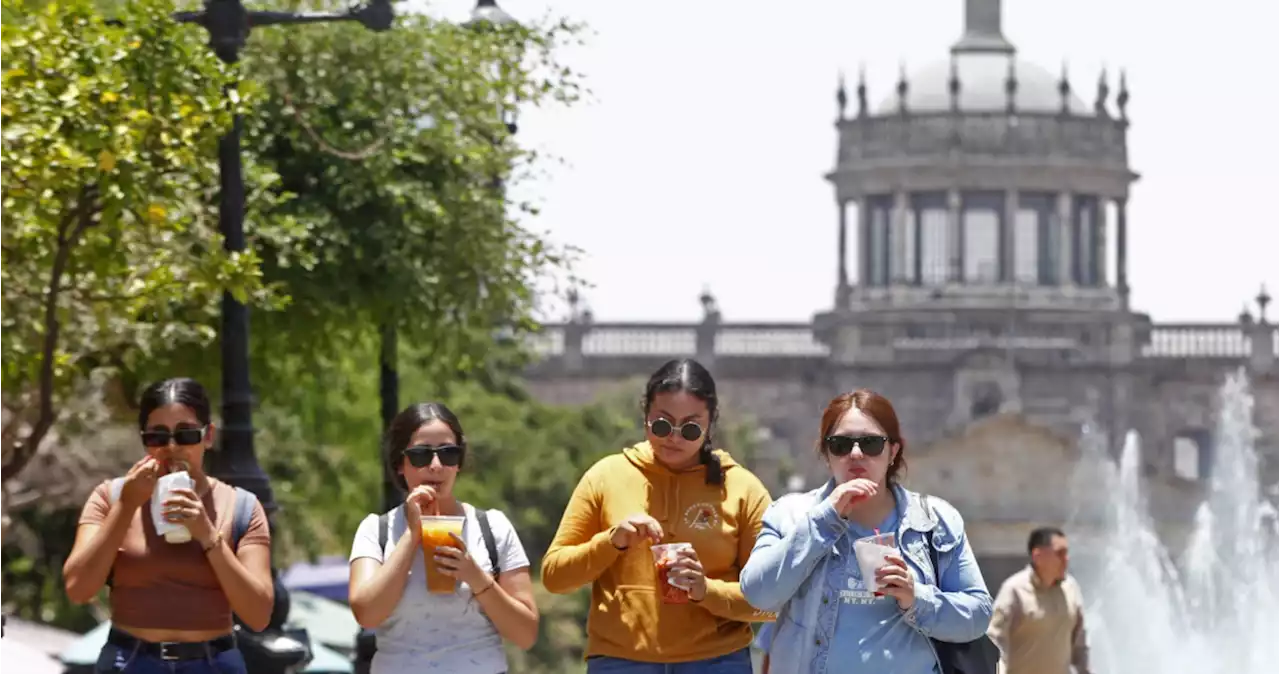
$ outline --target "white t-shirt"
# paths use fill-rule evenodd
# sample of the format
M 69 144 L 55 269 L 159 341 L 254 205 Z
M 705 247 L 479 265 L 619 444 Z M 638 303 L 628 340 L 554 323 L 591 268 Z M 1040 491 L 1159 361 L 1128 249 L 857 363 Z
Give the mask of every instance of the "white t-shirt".
M 500 635 L 472 595 L 469 586 L 460 581 L 454 595 L 432 594 L 427 591 L 423 555 L 416 553 L 403 594 L 391 616 L 376 629 L 377 652 L 372 663 L 372 674 L 398 674 L 438 672 L 452 674 L 501 674 L 508 669 Z M 386 550 L 380 550 L 378 544 L 378 514 L 370 514 L 362 522 L 355 535 L 350 561 L 365 557 L 384 562 L 406 529 L 403 505 L 390 512 Z M 499 569 L 503 573 L 529 567 L 530 563 L 516 532 L 507 517 L 499 510 L 488 510 L 488 519 L 496 544 Z M 464 517 L 463 537 L 469 553 L 483 570 L 491 570 L 491 563 L 473 507 L 463 503 Z

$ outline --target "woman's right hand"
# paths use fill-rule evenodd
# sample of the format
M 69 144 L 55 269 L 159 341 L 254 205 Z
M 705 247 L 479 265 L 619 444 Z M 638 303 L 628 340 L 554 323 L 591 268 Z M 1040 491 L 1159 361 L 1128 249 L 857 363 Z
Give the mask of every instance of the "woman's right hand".
M 861 478 L 854 479 L 837 485 L 827 499 L 841 517 L 846 517 L 855 505 L 875 495 L 878 491 L 878 485 L 869 479 Z
M 408 530 L 415 539 L 421 537 L 421 517 L 425 514 L 431 512 L 436 499 L 436 491 L 430 486 L 423 485 L 416 488 L 409 493 L 405 501 L 405 516 Z
M 654 518 L 644 513 L 638 513 L 628 517 L 616 526 L 610 540 L 614 547 L 620 550 L 626 550 L 634 544 L 647 539 L 654 544 L 660 544 L 664 535 L 661 525 Z
M 119 499 L 125 506 L 131 509 L 136 509 L 140 507 L 153 495 L 156 484 L 160 475 L 161 463 L 152 457 L 148 456 L 135 463 L 130 469 L 124 479 Z

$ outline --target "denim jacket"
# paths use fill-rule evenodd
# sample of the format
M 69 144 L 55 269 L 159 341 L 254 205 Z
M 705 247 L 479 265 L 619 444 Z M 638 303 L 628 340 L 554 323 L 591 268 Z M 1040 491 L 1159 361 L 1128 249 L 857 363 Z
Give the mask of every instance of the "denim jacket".
M 770 674 L 799 674 L 810 668 L 827 563 L 848 526 L 826 499 L 836 486 L 834 480 L 809 493 L 784 495 L 766 510 L 761 531 L 739 581 L 747 601 L 759 610 L 779 612 L 777 619 L 757 641 L 770 655 Z M 952 505 L 934 496 L 927 499 L 898 485 L 892 486 L 900 522 L 897 536 L 903 557 L 916 573 L 915 602 L 904 614 L 905 621 L 927 638 L 948 642 L 969 642 L 984 635 L 992 613 L 992 600 L 964 533 L 963 519 Z M 926 535 L 933 537 L 941 573 L 934 574 Z

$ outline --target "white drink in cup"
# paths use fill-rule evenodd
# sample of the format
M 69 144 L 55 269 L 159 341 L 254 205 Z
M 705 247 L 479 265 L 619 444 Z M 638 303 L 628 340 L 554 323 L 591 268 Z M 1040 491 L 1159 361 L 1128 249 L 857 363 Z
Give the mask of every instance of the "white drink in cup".
M 887 555 L 899 555 L 896 543 L 896 533 L 888 532 L 855 540 L 853 544 L 854 552 L 861 575 L 868 590 L 873 592 L 880 591 L 880 585 L 876 577 L 876 571 L 885 565 Z
M 169 493 L 175 489 L 194 489 L 194 481 L 184 469 L 166 474 L 158 479 L 151 501 L 151 509 L 156 532 L 163 537 L 168 543 L 177 544 L 189 542 L 192 538 L 190 531 L 184 524 L 168 521 L 163 514 L 165 500 L 169 497 Z

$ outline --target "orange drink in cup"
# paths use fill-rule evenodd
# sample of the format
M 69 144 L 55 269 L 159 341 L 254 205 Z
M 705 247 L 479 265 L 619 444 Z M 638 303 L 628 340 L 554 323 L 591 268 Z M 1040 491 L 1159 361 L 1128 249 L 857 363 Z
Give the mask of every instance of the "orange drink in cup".
M 436 547 L 461 548 L 450 534 L 455 534 L 461 539 L 465 518 L 461 516 L 425 516 L 421 516 L 421 533 L 428 592 L 446 594 L 455 592 L 456 580 L 441 573 L 434 559 Z
M 678 558 L 678 552 L 685 549 L 691 549 L 692 545 L 688 543 L 674 543 L 650 546 L 654 559 L 658 585 L 658 593 L 662 603 L 667 604 L 683 604 L 689 602 L 689 588 L 672 582 L 669 577 L 672 565 Z

